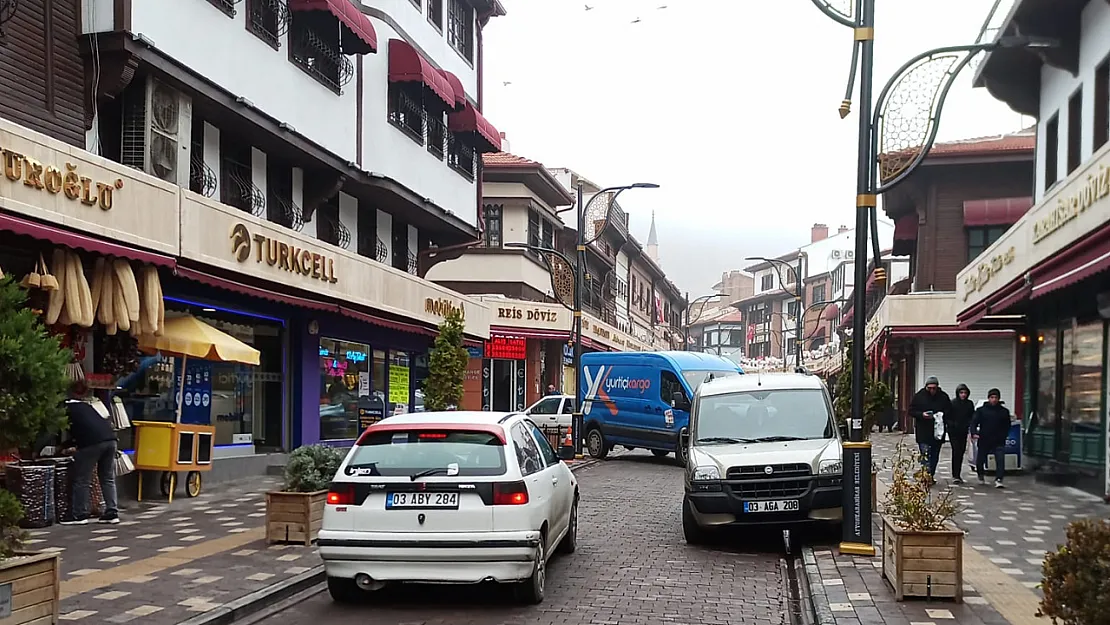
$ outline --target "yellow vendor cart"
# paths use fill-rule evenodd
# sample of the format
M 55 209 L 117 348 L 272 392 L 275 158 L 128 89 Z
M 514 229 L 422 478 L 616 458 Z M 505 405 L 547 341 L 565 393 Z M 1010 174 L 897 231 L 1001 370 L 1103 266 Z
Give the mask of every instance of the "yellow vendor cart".
M 143 476 L 144 471 L 161 471 L 161 492 L 172 502 L 179 472 L 186 472 L 186 495 L 193 498 L 200 494 L 203 482 L 201 473 L 211 470 L 214 450 L 215 426 L 181 423 L 182 405 L 188 359 L 193 358 L 223 362 L 234 362 L 257 366 L 260 361 L 260 352 L 235 338 L 190 315 L 165 320 L 162 336 L 143 335 L 139 340 L 139 347 L 145 352 L 181 358 L 180 382 L 177 392 L 175 422 L 137 421 L 133 423 L 135 430 L 135 452 L 134 463 L 138 476 L 139 499 L 142 500 Z

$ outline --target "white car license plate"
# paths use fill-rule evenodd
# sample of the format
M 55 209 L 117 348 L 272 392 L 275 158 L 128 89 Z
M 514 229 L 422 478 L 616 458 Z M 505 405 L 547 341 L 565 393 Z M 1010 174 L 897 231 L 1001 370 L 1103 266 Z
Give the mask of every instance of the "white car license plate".
M 414 493 L 398 492 L 399 493 L 387 493 L 385 505 L 386 509 L 422 508 L 439 509 L 457 509 L 459 505 L 459 492 L 418 492 Z
M 776 500 L 774 501 L 752 501 L 744 502 L 744 513 L 750 513 L 775 512 L 790 512 L 799 510 L 799 500 Z

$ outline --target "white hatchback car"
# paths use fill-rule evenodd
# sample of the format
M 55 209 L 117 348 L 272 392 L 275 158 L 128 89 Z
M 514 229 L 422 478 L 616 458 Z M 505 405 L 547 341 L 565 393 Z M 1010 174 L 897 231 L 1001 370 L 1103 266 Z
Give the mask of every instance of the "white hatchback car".
M 554 552 L 571 553 L 576 549 L 578 494 L 577 480 L 536 425 L 523 414 L 451 411 L 392 416 L 368 428 L 351 449 L 330 486 L 318 541 L 332 599 L 342 602 L 354 601 L 365 591 L 381 590 L 388 582 L 412 582 L 469 584 L 491 581 L 514 584 L 519 599 L 535 604 L 544 600 L 546 563 Z

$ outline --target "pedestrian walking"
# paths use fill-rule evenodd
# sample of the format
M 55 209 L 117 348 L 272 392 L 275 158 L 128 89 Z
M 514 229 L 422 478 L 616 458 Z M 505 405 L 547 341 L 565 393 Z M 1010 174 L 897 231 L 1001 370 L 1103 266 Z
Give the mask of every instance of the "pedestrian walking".
M 962 475 L 963 464 L 967 446 L 970 426 L 975 410 L 975 405 L 970 399 L 970 390 L 967 385 L 960 383 L 956 389 L 956 396 L 951 402 L 951 409 L 943 414 L 943 418 L 947 435 L 951 446 L 953 484 L 963 484 Z
M 88 390 L 84 383 L 78 382 L 71 388 L 71 398 L 64 403 L 69 423 L 69 435 L 71 442 L 65 446 L 74 454 L 72 500 L 72 519 L 60 522 L 65 525 L 83 525 L 89 522 L 92 472 L 97 472 L 105 505 L 99 523 L 119 524 L 117 494 L 115 480 L 115 462 L 117 450 L 117 437 L 112 425 L 107 409 L 98 399 L 88 396 Z
M 941 448 L 943 444 L 943 435 L 939 440 L 935 435 L 935 421 L 934 416 L 938 413 L 948 413 L 951 409 L 951 399 L 940 387 L 937 376 L 929 376 L 924 387 L 916 393 L 911 401 L 909 412 L 915 421 L 915 438 L 922 456 L 921 460 L 930 477 L 935 479 L 936 468 L 939 462 Z
M 555 385 L 553 384 L 549 384 L 546 392 L 546 396 L 552 396 L 560 394 Z
M 976 468 L 980 485 L 985 483 L 985 468 L 988 456 L 993 455 L 995 460 L 995 488 L 1004 488 L 1003 481 L 1005 474 L 1005 445 L 1011 425 L 1011 413 L 1001 402 L 999 389 L 993 387 L 988 393 L 988 402 L 976 410 L 970 426 L 970 432 L 973 439 L 977 441 Z

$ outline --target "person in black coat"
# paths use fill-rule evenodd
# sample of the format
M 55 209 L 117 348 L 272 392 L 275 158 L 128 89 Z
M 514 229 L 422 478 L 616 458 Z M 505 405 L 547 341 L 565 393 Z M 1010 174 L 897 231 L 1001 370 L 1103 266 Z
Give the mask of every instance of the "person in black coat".
M 1001 402 L 999 389 L 993 388 L 988 393 L 988 402 L 976 410 L 970 426 L 971 437 L 977 440 L 976 466 L 979 482 L 985 483 L 985 467 L 988 456 L 994 455 L 996 466 L 995 488 L 1002 488 L 1005 471 L 1005 446 L 1011 426 L 1011 413 Z
M 930 476 L 935 478 L 936 469 L 939 462 L 941 448 L 944 442 L 943 438 L 936 440 L 934 433 L 934 414 L 939 413 L 947 413 L 951 411 L 952 406 L 950 398 L 947 393 L 940 389 L 938 377 L 930 376 L 927 380 L 925 386 L 915 394 L 911 401 L 909 411 L 915 422 L 915 436 L 922 455 L 922 464 L 927 470 Z
M 975 410 L 975 405 L 970 399 L 970 391 L 967 385 L 961 383 L 956 388 L 956 398 L 951 401 L 951 410 L 945 412 L 943 418 L 946 430 L 952 449 L 952 472 L 954 484 L 962 484 L 962 470 L 967 444 L 970 426 Z
M 60 522 L 64 525 L 81 525 L 89 523 L 91 484 L 93 472 L 97 472 L 106 508 L 99 519 L 99 523 L 120 524 L 115 481 L 115 461 L 117 449 L 117 437 L 110 420 L 101 415 L 89 400 L 88 389 L 82 381 L 72 386 L 70 399 L 64 403 L 69 422 L 70 449 L 74 456 L 74 480 L 72 492 L 72 518 Z

